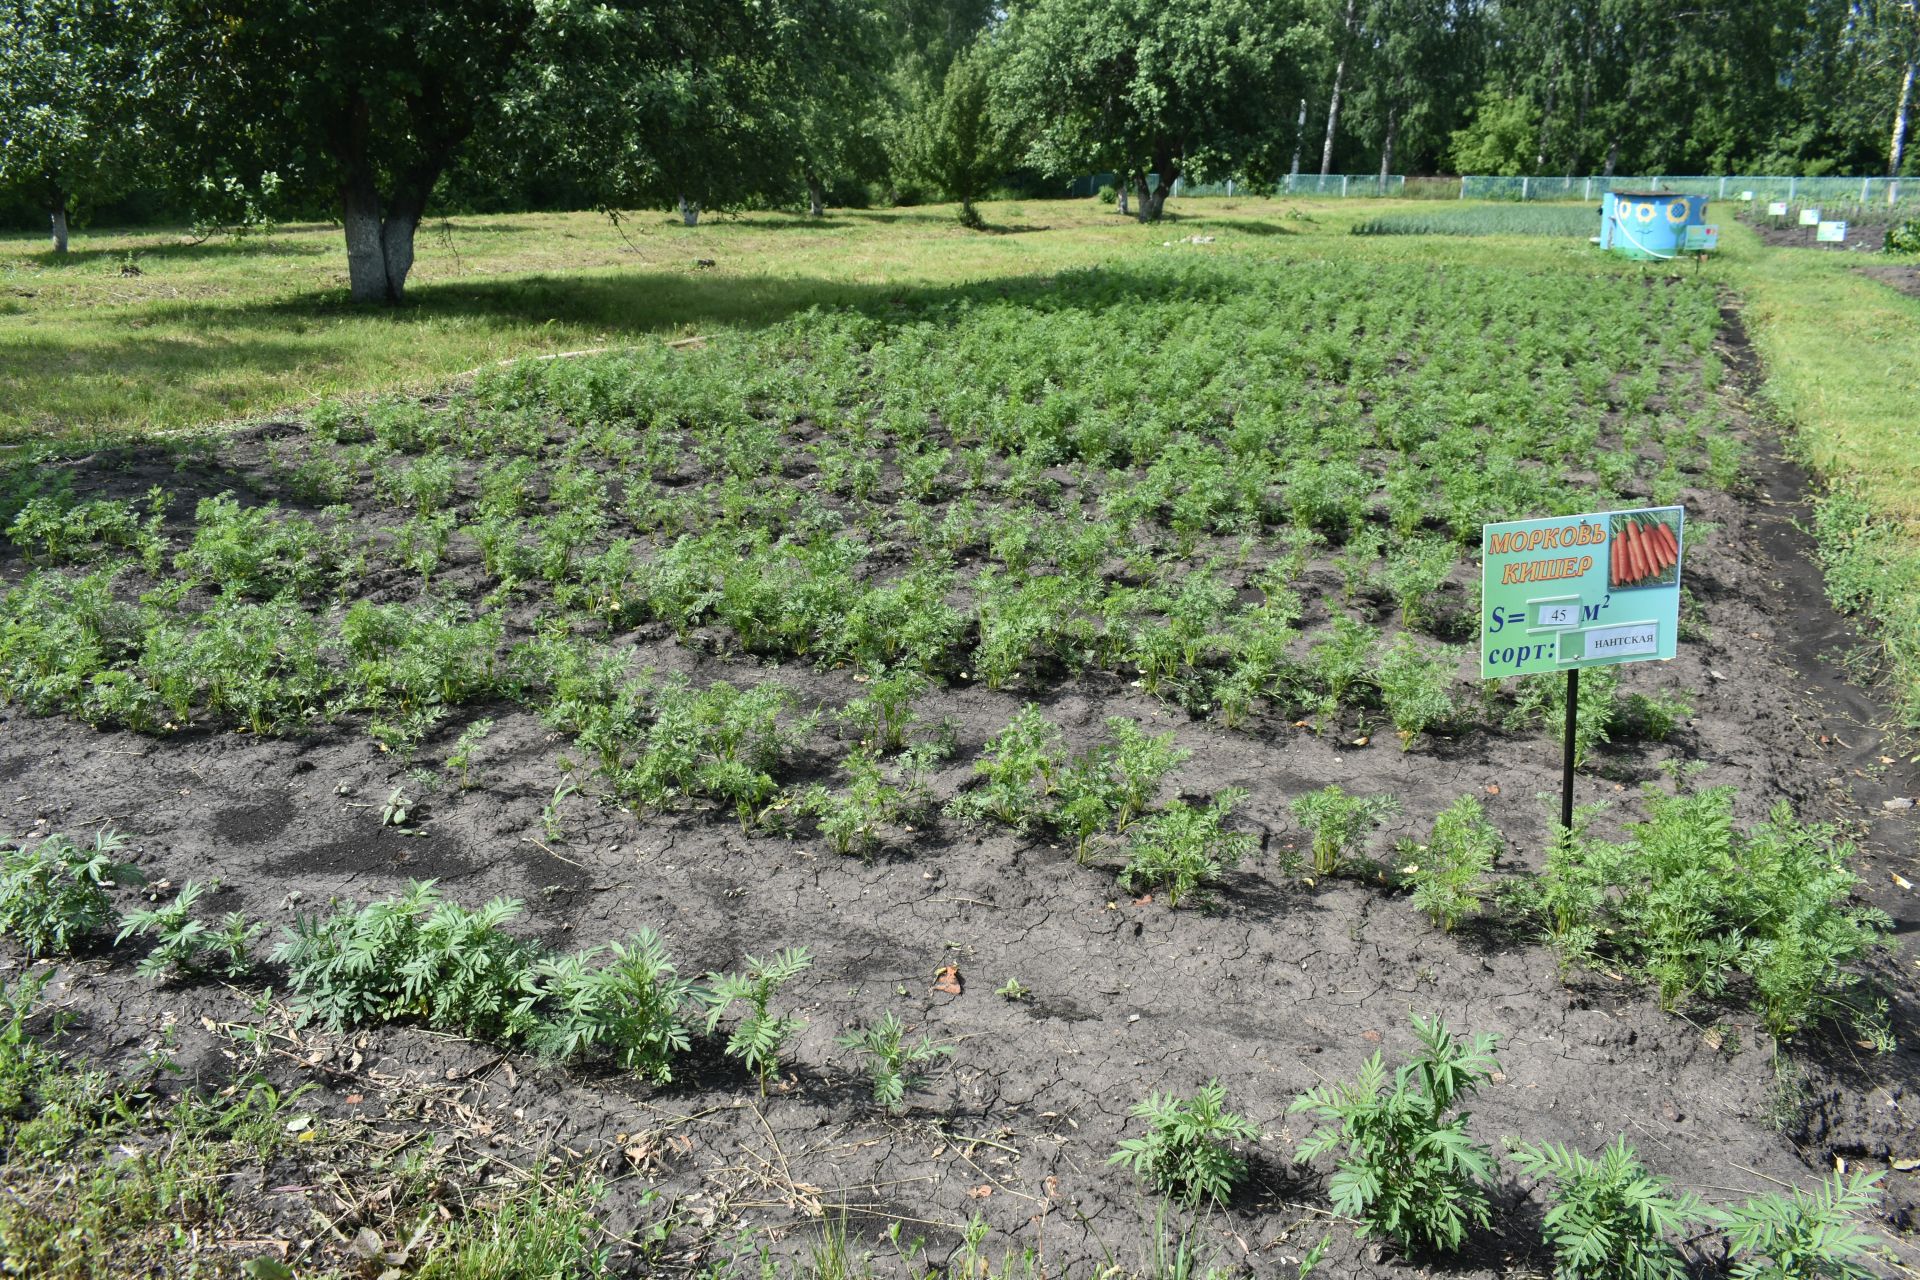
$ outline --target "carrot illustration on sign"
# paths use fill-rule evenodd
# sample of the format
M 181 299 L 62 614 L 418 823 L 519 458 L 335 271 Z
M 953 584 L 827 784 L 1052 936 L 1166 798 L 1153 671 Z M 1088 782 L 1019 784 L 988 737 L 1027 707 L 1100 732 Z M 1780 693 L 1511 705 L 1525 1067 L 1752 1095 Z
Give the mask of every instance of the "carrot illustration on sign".
M 1638 513 L 1618 516 L 1613 519 L 1609 580 L 1613 587 L 1629 589 L 1652 586 L 1670 586 L 1676 579 L 1680 556 L 1677 536 L 1672 525 L 1662 516 Z

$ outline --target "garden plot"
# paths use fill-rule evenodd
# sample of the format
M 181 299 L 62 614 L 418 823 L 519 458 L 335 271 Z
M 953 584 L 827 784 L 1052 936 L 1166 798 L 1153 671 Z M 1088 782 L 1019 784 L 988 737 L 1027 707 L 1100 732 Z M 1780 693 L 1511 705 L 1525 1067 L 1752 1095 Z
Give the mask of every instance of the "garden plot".
M 1712 291 L 1692 280 L 1340 259 L 1300 264 L 1128 262 L 1036 282 L 901 297 L 878 312 L 820 311 L 757 333 L 492 370 L 439 399 L 344 406 L 184 448 L 107 451 L 12 478 L 0 621 L 2 826 L 27 839 L 120 829 L 158 904 L 191 879 L 212 937 L 230 910 L 273 928 L 232 988 L 214 982 L 233 950 L 183 944 L 157 985 L 131 971 L 145 944 L 102 930 L 48 990 L 80 1018 L 62 1047 L 127 1073 L 160 1052 L 215 1089 L 260 1063 L 282 1085 L 318 1072 L 314 1124 L 387 1136 L 431 1129 L 460 1159 L 357 1217 L 397 1250 L 424 1210 L 452 1223 L 510 1168 L 611 1183 L 602 1209 L 623 1254 L 689 1270 L 758 1247 L 800 1257 L 835 1223 L 894 1270 L 917 1236 L 934 1264 L 970 1248 L 1075 1275 L 1113 1262 L 1147 1272 L 1170 1231 L 1221 1267 L 1289 1268 L 1325 1236 L 1329 1274 L 1400 1270 L 1391 1245 L 1328 1213 L 1327 1162 L 1293 1163 L 1313 1121 L 1288 1109 L 1297 1095 L 1413 1052 L 1412 1013 L 1497 1040 L 1469 1133 L 1598 1150 L 1623 1133 L 1649 1167 L 1717 1203 L 1816 1180 L 1839 1154 L 1870 1172 L 1916 1154 L 1900 1090 L 1913 1073 L 1911 995 L 1848 866 L 1904 916 L 1872 843 L 1851 865 L 1835 831 L 1847 769 L 1872 764 L 1871 704 L 1820 664 L 1839 632 L 1788 517 L 1797 482 L 1744 417 L 1729 366 L 1745 356 Z M 1534 514 L 1677 502 L 1690 508 L 1681 657 L 1582 680 L 1584 839 L 1548 860 L 1560 714 L 1556 682 L 1472 683 L 1479 525 Z M 1213 1081 L 1248 1124 L 1246 1175 L 1220 1205 L 1158 1215 L 1155 1186 L 1107 1159 L 1145 1126 L 1129 1109 L 1156 1091 L 1189 1098 Z M 344 1215 L 322 1180 L 261 1176 L 248 1229 L 344 1267 L 354 1234 L 299 1225 Z M 1506 1165 L 1464 1247 L 1470 1273 L 1548 1267 L 1520 1167 Z M 1915 1188 L 1897 1167 L 1875 1221 L 1904 1226 Z

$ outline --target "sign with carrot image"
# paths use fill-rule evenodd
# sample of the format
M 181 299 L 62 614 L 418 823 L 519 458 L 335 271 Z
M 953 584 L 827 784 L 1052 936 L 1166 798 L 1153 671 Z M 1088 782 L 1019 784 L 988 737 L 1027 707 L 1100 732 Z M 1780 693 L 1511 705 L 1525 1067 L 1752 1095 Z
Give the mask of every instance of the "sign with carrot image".
M 1671 659 L 1677 642 L 1684 508 L 1674 506 L 1494 524 L 1483 527 L 1482 678 L 1492 679 L 1634 661 Z

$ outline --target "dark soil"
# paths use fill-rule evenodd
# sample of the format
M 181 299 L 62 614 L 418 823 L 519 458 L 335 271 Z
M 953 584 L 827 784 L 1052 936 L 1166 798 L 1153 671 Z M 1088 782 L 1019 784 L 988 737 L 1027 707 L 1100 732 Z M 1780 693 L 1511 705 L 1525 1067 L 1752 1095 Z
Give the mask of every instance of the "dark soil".
M 1777 226 L 1770 220 L 1757 220 L 1751 224 L 1764 243 L 1771 246 L 1840 252 L 1877 253 L 1884 251 L 1888 227 L 1883 223 L 1848 223 L 1846 241 L 1839 243 L 1822 243 L 1815 240 L 1815 228 L 1795 225 Z
M 1814 1182 L 1840 1159 L 1871 1170 L 1920 1153 L 1920 1011 L 1912 985 L 1917 904 L 1916 811 L 1883 803 L 1920 795 L 1911 749 L 1885 731 L 1886 709 L 1836 665 L 1857 641 L 1827 605 L 1804 531 L 1806 477 L 1756 421 L 1751 493 L 1690 492 L 1689 582 L 1706 628 L 1671 664 L 1625 668 L 1626 688 L 1688 690 L 1697 712 L 1670 743 L 1605 749 L 1577 780 L 1577 800 L 1629 803 L 1665 758 L 1704 763 L 1701 784 L 1733 784 L 1747 822 L 1779 800 L 1858 832 L 1866 898 L 1892 914 L 1905 949 L 1882 965 L 1901 1048 L 1877 1056 L 1824 1026 L 1783 1057 L 1744 1010 L 1662 1014 L 1648 992 L 1601 972 L 1561 981 L 1544 949 L 1486 924 L 1440 934 L 1402 896 L 1361 878 L 1300 882 L 1254 858 L 1204 912 L 1118 894 L 1110 866 L 1077 866 L 1070 850 L 944 821 L 870 863 L 835 856 L 816 841 L 744 835 L 717 815 L 635 817 L 580 797 L 563 806 L 564 844 L 549 840 L 540 821 L 565 747 L 531 713 L 504 708 L 475 765 L 477 787 L 427 793 L 416 838 L 380 826 L 377 807 L 406 770 L 352 726 L 285 741 L 198 730 L 162 741 L 0 710 L 0 831 L 82 833 L 106 824 L 136 834 L 137 861 L 154 880 L 220 879 L 211 905 L 279 922 L 335 897 L 366 901 L 428 876 L 469 905 L 502 894 L 526 901 L 525 931 L 570 948 L 657 926 L 688 973 L 803 944 L 817 962 L 790 990 L 807 1021 L 787 1076 L 765 1101 L 727 1064 L 696 1061 L 671 1088 L 655 1089 L 609 1072 L 564 1070 L 404 1026 L 331 1036 L 299 1031 L 276 1043 L 272 1075 L 322 1084 L 312 1104 L 395 1133 L 430 1127 L 489 1159 L 642 1175 L 613 1184 L 609 1225 L 624 1233 L 676 1206 L 686 1222 L 663 1266 L 726 1253 L 738 1223 L 767 1229 L 776 1253 L 804 1252 L 825 1213 L 892 1257 L 879 1232 L 897 1218 L 943 1260 L 974 1213 L 992 1225 L 991 1257 L 1032 1247 L 1055 1276 L 1143 1259 L 1155 1205 L 1126 1172 L 1105 1167 L 1137 1099 L 1218 1079 L 1263 1133 L 1253 1186 L 1199 1227 L 1204 1256 L 1273 1276 L 1332 1230 L 1323 1275 L 1427 1274 L 1329 1222 L 1322 1172 L 1289 1163 L 1306 1126 L 1285 1111 L 1302 1089 L 1351 1075 L 1376 1048 L 1395 1061 L 1409 1050 L 1408 1012 L 1439 1013 L 1459 1032 L 1498 1034 L 1501 1074 L 1474 1106 L 1473 1133 L 1596 1147 L 1623 1132 L 1653 1168 L 1717 1202 Z M 1286 802 L 1326 782 L 1399 795 L 1407 812 L 1373 846 L 1381 856 L 1462 792 L 1478 793 L 1509 841 L 1501 872 L 1538 868 L 1560 778 L 1552 734 L 1474 732 L 1414 750 L 1271 722 L 1232 732 L 1162 705 L 1115 679 L 1086 678 L 1045 693 L 1045 712 L 1083 742 L 1113 713 L 1173 729 L 1195 756 L 1178 777 L 1189 793 L 1241 786 L 1267 852 L 1298 839 Z M 212 984 L 158 988 L 120 959 L 72 965 L 53 992 L 79 1019 L 63 1046 L 81 1059 L 127 1068 L 171 1033 L 184 1084 L 219 1085 L 238 1068 L 222 1025 L 250 1020 L 251 994 Z M 835 1035 L 886 1008 L 959 1051 L 906 1117 L 878 1114 Z M 943 799 L 964 782 L 971 754 L 1017 710 L 1023 694 L 960 687 L 933 693 L 922 714 L 953 718 L 962 750 L 936 782 Z M 1545 1275 L 1520 1186 L 1507 1187 L 1497 1232 L 1445 1274 Z M 336 1193 L 263 1179 L 250 1193 L 293 1239 L 326 1239 L 311 1219 L 341 1214 Z M 1881 1225 L 1910 1266 L 1920 1176 L 1890 1172 Z M 661 639 L 653 660 L 709 677 L 741 666 Z M 162 477 L 187 498 L 233 483 L 211 469 Z M 75 487 L 138 491 L 151 476 L 89 474 Z M 1721 354 L 1750 376 L 1754 362 L 1734 319 Z M 809 697 L 828 688 L 808 667 L 778 673 Z M 962 995 L 933 990 L 943 965 L 959 967 Z M 233 443 L 236 466 L 263 447 L 257 436 Z M 1032 993 L 1018 1002 L 994 994 L 1010 978 Z
M 1876 265 L 1859 268 L 1862 272 L 1909 296 L 1920 297 L 1920 267 L 1900 265 Z

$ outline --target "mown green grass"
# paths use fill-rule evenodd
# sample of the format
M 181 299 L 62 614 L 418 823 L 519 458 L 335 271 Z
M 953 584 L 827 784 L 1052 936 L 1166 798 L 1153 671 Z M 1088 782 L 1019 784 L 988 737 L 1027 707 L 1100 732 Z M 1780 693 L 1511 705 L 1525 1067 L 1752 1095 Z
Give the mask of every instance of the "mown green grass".
M 1745 320 L 1766 368 L 1766 394 L 1782 419 L 1793 426 L 1799 450 L 1830 488 L 1817 530 L 1831 593 L 1841 606 L 1858 609 L 1875 623 L 1908 724 L 1920 724 L 1920 447 L 1920 301 L 1861 271 L 1862 266 L 1889 261 L 1877 255 L 1820 253 L 1768 248 L 1744 225 L 1722 223 L 1723 256 L 1746 303 Z

